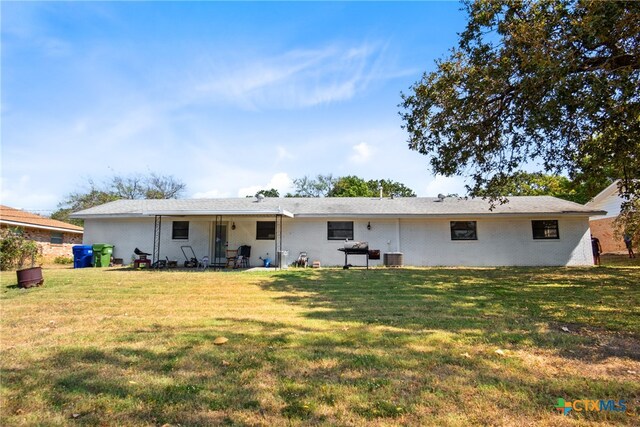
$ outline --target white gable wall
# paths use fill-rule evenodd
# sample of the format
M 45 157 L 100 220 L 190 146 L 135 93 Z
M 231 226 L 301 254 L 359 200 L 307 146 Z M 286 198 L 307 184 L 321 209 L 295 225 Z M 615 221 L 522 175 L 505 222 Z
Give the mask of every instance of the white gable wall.
M 559 219 L 559 239 L 533 240 L 531 219 L 550 219 L 544 218 L 510 219 L 489 219 L 465 218 L 459 220 L 477 221 L 477 232 L 478 240 L 464 241 L 455 241 L 451 240 L 449 219 L 437 220 L 401 220 L 401 247 L 406 265 L 443 266 L 538 266 L 591 265 L 592 261 L 588 222 L 586 218 L 576 219 Z

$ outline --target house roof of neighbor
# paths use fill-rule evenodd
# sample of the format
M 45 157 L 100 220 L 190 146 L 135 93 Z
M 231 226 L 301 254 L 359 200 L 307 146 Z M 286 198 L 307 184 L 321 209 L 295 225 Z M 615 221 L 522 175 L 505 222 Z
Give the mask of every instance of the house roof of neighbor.
M 390 198 L 264 198 L 173 199 L 165 200 L 119 200 L 74 213 L 71 217 L 84 219 L 115 217 L 128 218 L 160 215 L 173 216 L 195 216 L 232 215 L 236 216 L 277 215 L 299 218 L 328 217 L 414 217 L 513 216 L 537 216 L 562 215 L 589 216 L 604 215 L 604 211 L 589 208 L 579 204 L 549 196 L 520 196 L 509 198 L 507 203 L 502 204 L 498 202 L 492 207 L 488 200 L 452 197 L 439 198 L 425 197 Z
M 25 227 L 44 229 L 79 234 L 83 234 L 83 228 L 75 225 L 52 219 L 18 209 L 0 205 L 0 224 L 4 224 L 8 226 Z

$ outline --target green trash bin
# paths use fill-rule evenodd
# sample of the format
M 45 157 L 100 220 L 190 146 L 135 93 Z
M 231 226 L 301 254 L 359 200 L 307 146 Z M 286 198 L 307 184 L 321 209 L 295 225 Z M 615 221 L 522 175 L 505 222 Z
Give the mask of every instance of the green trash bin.
M 95 244 L 92 246 L 93 252 L 93 267 L 108 267 L 110 264 L 114 246 L 109 244 Z

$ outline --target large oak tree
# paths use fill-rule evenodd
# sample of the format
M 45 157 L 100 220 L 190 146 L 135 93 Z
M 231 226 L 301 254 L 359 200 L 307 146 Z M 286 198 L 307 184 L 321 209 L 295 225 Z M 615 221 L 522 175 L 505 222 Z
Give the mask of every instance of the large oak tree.
M 427 156 L 434 172 L 445 176 L 464 175 L 471 179 L 467 189 L 472 196 L 488 196 L 495 200 L 508 193 L 509 186 L 525 165 L 539 165 L 539 170 L 585 180 L 604 176 L 621 179 L 621 193 L 628 202 L 624 208 L 633 210 L 640 192 L 640 12 L 640 2 L 573 1 L 569 0 L 536 1 L 483 0 L 464 3 L 469 19 L 456 47 L 447 58 L 437 62 L 435 71 L 427 73 L 402 98 L 404 128 L 409 132 L 409 147 Z

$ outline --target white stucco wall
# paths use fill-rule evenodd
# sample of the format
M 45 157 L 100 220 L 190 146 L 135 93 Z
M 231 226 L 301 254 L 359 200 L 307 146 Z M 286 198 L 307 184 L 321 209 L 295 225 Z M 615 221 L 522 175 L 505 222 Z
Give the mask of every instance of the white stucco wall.
M 477 220 L 477 241 L 452 241 L 450 235 L 450 219 L 371 219 L 331 218 L 332 221 L 354 221 L 354 241 L 369 241 L 369 248 L 381 250 L 381 261 L 370 260 L 370 266 L 381 265 L 384 252 L 403 252 L 405 265 L 424 266 L 497 266 L 522 265 L 535 266 L 592 265 L 588 217 L 542 218 L 456 218 L 456 220 Z M 296 259 L 300 251 L 308 252 L 310 261 L 320 261 L 323 266 L 344 265 L 344 254 L 336 249 L 343 247 L 343 242 L 327 240 L 327 218 L 314 219 L 284 218 L 282 249 L 289 251 L 288 263 Z M 131 220 L 85 220 L 84 244 L 111 243 L 115 245 L 114 255 L 129 264 L 135 246 L 151 253 L 153 249 L 153 218 Z M 190 221 L 189 240 L 171 240 L 171 218 L 162 218 L 161 257 L 185 261 L 179 246 L 191 245 L 199 258 L 213 253 L 213 227 L 211 219 L 188 218 L 175 218 L 175 220 Z M 261 265 L 260 256 L 274 258 L 275 246 L 272 240 L 255 240 L 256 220 L 273 220 L 270 218 L 225 218 L 228 234 L 228 249 L 234 249 L 243 244 L 252 245 L 251 262 L 252 266 Z M 559 219 L 559 240 L 533 240 L 531 225 L 532 219 Z M 349 264 L 366 265 L 365 256 L 349 256 Z M 366 229 L 370 221 L 372 230 Z M 230 229 L 233 222 L 236 230 Z

